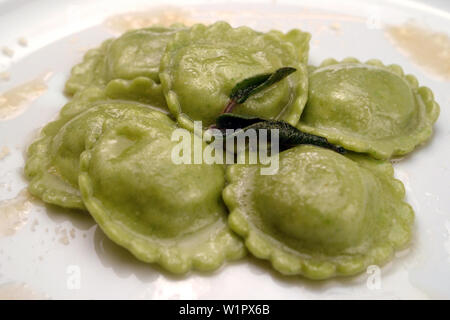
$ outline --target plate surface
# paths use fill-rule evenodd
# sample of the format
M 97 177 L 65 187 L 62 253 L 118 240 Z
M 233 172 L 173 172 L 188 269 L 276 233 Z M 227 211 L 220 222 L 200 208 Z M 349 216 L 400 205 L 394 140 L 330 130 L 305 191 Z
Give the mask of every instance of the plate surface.
M 68 299 L 131 298 L 155 299 L 200 298 L 266 299 L 399 298 L 450 298 L 450 126 L 448 61 L 443 60 L 442 68 L 427 64 L 422 58 L 435 59 L 432 52 L 418 52 L 420 46 L 427 47 L 427 43 L 398 43 L 392 30 L 413 25 L 422 30 L 431 30 L 445 34 L 424 33 L 423 38 L 436 37 L 442 41 L 433 45 L 446 47 L 447 60 L 450 53 L 448 45 L 450 30 L 450 5 L 444 1 L 419 2 L 413 1 L 338 1 L 280 1 L 228 2 L 172 1 L 171 7 L 156 6 L 148 8 L 148 1 L 68 1 L 43 0 L 39 1 L 0 1 L 0 94 L 0 163 L 0 228 L 0 293 L 0 297 L 44 297 Z M 329 57 L 340 59 L 350 56 L 363 60 L 377 58 L 388 64 L 399 63 L 406 72 L 416 75 L 420 84 L 431 87 L 442 110 L 432 140 L 405 158 L 395 163 L 395 174 L 405 184 L 408 202 L 414 207 L 416 214 L 414 239 L 410 249 L 398 253 L 394 260 L 381 268 L 374 267 L 357 277 L 315 282 L 296 277 L 285 277 L 273 272 L 267 264 L 250 257 L 227 265 L 211 274 L 192 273 L 182 277 L 170 275 L 156 267 L 139 262 L 126 251 L 109 241 L 89 216 L 30 200 L 23 191 L 27 184 L 23 176 L 24 154 L 26 148 L 43 125 L 54 118 L 67 99 L 63 94 L 63 87 L 72 66 L 80 60 L 87 49 L 131 26 L 143 26 L 150 23 L 187 22 L 212 22 L 225 19 L 235 26 L 246 25 L 260 30 L 300 28 L 312 33 L 310 64 L 317 64 Z M 7 223 L 16 223 L 15 232 L 8 229 Z M 16 110 L 6 112 L 6 107 Z

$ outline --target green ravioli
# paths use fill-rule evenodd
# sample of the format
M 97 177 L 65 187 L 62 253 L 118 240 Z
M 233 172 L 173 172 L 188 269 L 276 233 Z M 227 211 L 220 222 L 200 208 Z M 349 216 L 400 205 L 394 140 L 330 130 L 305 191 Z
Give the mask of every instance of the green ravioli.
M 259 74 L 272 72 L 282 67 L 293 67 L 298 70 L 287 78 L 268 89 L 253 96 L 244 103 L 235 108 L 235 113 L 257 116 L 270 119 L 283 119 L 293 125 L 297 124 L 305 103 L 307 94 L 307 73 L 304 63 L 307 59 L 309 35 L 295 30 L 285 35 L 275 31 L 264 33 L 257 32 L 247 27 L 233 28 L 225 22 L 219 22 L 209 26 L 195 25 L 189 29 L 178 32 L 168 45 L 161 61 L 160 77 L 169 110 L 177 119 L 181 126 L 192 130 L 194 120 L 202 121 L 204 127 L 213 124 L 226 105 L 230 93 L 235 84 L 246 78 Z
M 227 211 L 222 201 L 221 194 L 224 184 L 224 169 L 222 165 L 214 165 L 200 164 L 196 165 L 176 164 L 172 161 L 171 152 L 176 143 L 171 140 L 172 133 L 176 128 L 175 123 L 170 123 L 156 119 L 149 120 L 121 122 L 104 133 L 94 147 L 84 152 L 81 157 L 80 188 L 85 205 L 105 233 L 115 242 L 131 251 L 138 259 L 151 263 L 158 263 L 164 268 L 175 273 L 184 273 L 192 269 L 208 271 L 218 268 L 225 259 L 236 259 L 245 255 L 245 249 L 240 239 L 229 230 L 226 221 Z
M 405 191 L 401 182 L 393 178 L 393 169 L 390 163 L 355 154 L 344 156 L 332 151 L 312 146 L 299 146 L 280 153 L 279 172 L 274 175 L 260 175 L 260 165 L 233 165 L 228 168 L 227 177 L 230 183 L 223 192 L 223 198 L 230 211 L 229 224 L 233 231 L 242 236 L 250 252 L 259 258 L 270 260 L 274 268 L 283 274 L 294 275 L 299 274 L 312 279 L 323 279 L 335 276 L 350 275 L 362 272 L 368 265 L 381 264 L 392 258 L 394 250 L 405 246 L 410 238 L 414 214 L 412 208 L 404 201 Z
M 141 76 L 151 79 L 155 82 L 159 82 L 159 69 L 160 61 L 167 44 L 173 37 L 175 33 L 183 28 L 183 26 L 174 26 L 170 28 L 160 27 L 154 27 L 129 31 L 110 43 L 105 57 L 106 73 L 108 79 L 126 79 L 131 80 Z
M 65 90 L 68 94 L 72 95 L 91 86 L 106 87 L 106 95 L 111 98 L 118 99 L 132 100 L 150 104 L 157 107 L 166 108 L 166 104 L 159 81 L 158 73 L 161 57 L 169 40 L 173 38 L 176 32 L 184 28 L 180 25 L 175 25 L 169 28 L 154 27 L 130 31 L 115 39 L 108 39 L 98 48 L 89 50 L 81 63 L 72 68 L 71 75 L 66 84 Z
M 118 79 L 112 80 L 108 83 L 105 89 L 105 94 L 108 98 L 118 100 L 124 100 L 135 101 L 154 106 L 164 110 L 167 110 L 166 102 L 163 94 L 161 85 L 146 77 L 141 76 L 131 80 Z
M 105 86 L 107 79 L 105 72 L 105 57 L 108 49 L 113 39 L 107 39 L 97 48 L 91 49 L 83 56 L 83 61 L 72 68 L 70 76 L 65 85 L 65 92 L 70 95 L 73 95 L 91 86 Z
M 307 103 L 298 126 L 300 130 L 327 138 L 330 142 L 341 145 L 351 151 L 367 153 L 376 158 L 384 159 L 409 153 L 418 145 L 424 142 L 431 136 L 433 124 L 437 120 L 439 113 L 439 108 L 430 89 L 426 87 L 419 87 L 416 77 L 409 75 L 405 75 L 400 67 L 396 65 L 385 66 L 377 60 L 371 60 L 365 63 L 361 63 L 355 59 L 350 58 L 341 62 L 331 59 L 327 60 L 318 68 L 313 68 L 309 76 L 309 94 Z
M 160 112 L 143 105 L 132 103 L 105 101 L 94 102 L 87 100 L 75 100 L 66 105 L 59 119 L 50 123 L 43 128 L 40 138 L 29 147 L 25 171 L 26 176 L 30 180 L 29 191 L 46 202 L 68 208 L 85 209 L 78 188 L 79 158 L 81 153 L 92 146 L 102 133 L 110 126 L 117 122 L 134 119 L 148 118 L 157 119 L 162 122 L 172 122 L 167 116 Z

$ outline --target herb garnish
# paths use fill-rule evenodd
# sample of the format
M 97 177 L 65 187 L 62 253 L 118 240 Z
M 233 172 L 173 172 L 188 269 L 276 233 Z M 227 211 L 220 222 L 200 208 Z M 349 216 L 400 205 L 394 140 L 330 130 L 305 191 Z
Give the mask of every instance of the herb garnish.
M 258 117 L 242 115 L 230 113 L 226 113 L 218 116 L 216 120 L 216 128 L 221 129 L 242 129 L 256 123 L 261 122 L 266 120 Z
M 229 96 L 230 100 L 222 113 L 230 113 L 237 104 L 242 104 L 252 95 L 263 90 L 280 81 L 292 73 L 296 71 L 296 69 L 291 67 L 284 67 L 277 70 L 273 73 L 262 74 L 247 78 L 236 84 L 232 90 Z
M 285 78 L 290 74 L 296 71 L 296 68 L 286 67 L 279 69 L 272 73 L 257 75 L 243 80 L 235 85 L 229 97 L 230 99 L 223 112 L 216 120 L 216 124 L 212 126 L 221 130 L 223 134 L 223 139 L 232 139 L 250 129 L 257 130 L 264 129 L 269 130 L 279 129 L 279 144 L 281 148 L 286 149 L 303 144 L 308 144 L 330 149 L 342 154 L 346 152 L 345 148 L 329 143 L 326 138 L 303 132 L 286 122 L 281 120 L 269 120 L 253 116 L 241 115 L 231 113 L 235 106 L 244 102 L 252 95 L 263 90 Z M 238 130 L 231 134 L 227 134 L 225 129 L 231 129 Z
M 233 130 L 241 129 L 228 136 L 224 132 L 224 138 L 228 139 L 243 133 L 247 130 L 251 129 L 256 130 L 265 129 L 269 131 L 275 129 L 279 129 L 279 144 L 282 149 L 287 149 L 298 145 L 305 144 L 313 145 L 332 150 L 342 154 L 347 151 L 342 147 L 329 143 L 327 139 L 322 137 L 303 132 L 286 122 L 279 120 L 266 120 L 256 117 L 245 116 L 227 113 L 229 114 L 223 114 L 218 117 L 216 124 L 218 129 L 235 129 Z

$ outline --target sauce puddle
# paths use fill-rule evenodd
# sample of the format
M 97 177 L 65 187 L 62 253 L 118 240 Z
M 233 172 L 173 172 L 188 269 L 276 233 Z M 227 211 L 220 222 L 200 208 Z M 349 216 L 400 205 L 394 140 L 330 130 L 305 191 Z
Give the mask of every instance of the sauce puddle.
M 10 150 L 7 146 L 3 146 L 0 150 L 0 160 L 4 159 L 6 157 L 10 154 Z
M 420 67 L 438 77 L 446 81 L 450 81 L 450 39 L 447 34 L 430 30 L 419 25 L 413 22 L 409 22 L 398 26 L 387 26 L 385 30 L 385 34 L 398 49 Z
M 7 283 L 0 286 L 0 300 L 40 300 L 49 299 L 49 297 L 43 294 L 37 292 L 31 288 L 27 284 L 19 283 Z
M 5 236 L 9 236 L 14 234 L 21 228 L 25 225 L 28 220 L 28 216 L 32 206 L 32 197 L 25 188 L 15 197 L 16 198 L 0 201 L 0 237 Z
M 104 25 L 113 32 L 122 33 L 126 31 L 136 29 L 148 27 L 156 25 L 167 27 L 177 23 L 183 24 L 188 26 L 194 23 L 190 18 L 190 14 L 188 11 L 178 8 L 156 8 L 154 9 L 136 12 L 129 12 L 112 16 L 108 18 L 104 21 Z
M 28 105 L 44 93 L 47 89 L 47 82 L 52 74 L 53 73 L 49 72 L 44 75 L 18 86 L 6 91 L 0 95 L 0 120 L 7 120 L 12 118 L 22 113 Z

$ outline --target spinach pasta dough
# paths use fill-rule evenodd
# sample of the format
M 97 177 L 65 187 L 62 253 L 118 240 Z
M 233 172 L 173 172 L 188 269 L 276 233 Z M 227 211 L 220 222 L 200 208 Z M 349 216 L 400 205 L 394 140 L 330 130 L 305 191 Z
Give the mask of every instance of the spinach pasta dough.
M 385 66 L 377 60 L 370 60 L 365 63 L 361 63 L 355 59 L 350 58 L 341 62 L 331 59 L 324 61 L 319 68 L 313 68 L 309 77 L 309 98 L 298 126 L 300 130 L 325 137 L 331 142 L 341 145 L 349 150 L 366 153 L 380 159 L 387 159 L 393 156 L 403 155 L 412 151 L 415 147 L 429 138 L 432 132 L 432 127 L 439 114 L 439 106 L 434 100 L 431 90 L 426 87 L 419 87 L 416 78 L 411 75 L 404 75 L 402 69 L 396 65 Z
M 405 193 L 401 182 L 393 178 L 393 169 L 390 163 L 355 154 L 344 156 L 332 151 L 312 146 L 299 146 L 280 153 L 279 173 L 271 176 L 258 174 L 260 165 L 233 165 L 228 168 L 227 177 L 230 183 L 224 190 L 223 197 L 230 211 L 229 222 L 231 228 L 245 239 L 246 246 L 257 257 L 270 260 L 274 268 L 284 274 L 292 275 L 301 274 L 308 278 L 321 279 L 343 275 L 351 275 L 362 271 L 371 264 L 382 264 L 392 257 L 394 249 L 402 248 L 409 242 L 414 214 L 411 207 L 403 201 Z
M 176 128 L 175 123 L 162 122 L 156 119 L 151 121 L 128 121 L 120 123 L 106 131 L 92 149 L 88 150 L 82 154 L 79 181 L 83 199 L 89 211 L 105 233 L 115 242 L 131 251 L 138 259 L 151 263 L 158 263 L 164 268 L 175 273 L 183 273 L 193 269 L 208 271 L 218 268 L 225 259 L 238 259 L 246 253 L 240 239 L 229 230 L 226 221 L 226 209 L 220 197 L 224 183 L 224 169 L 222 165 L 201 165 L 175 164 L 171 158 L 172 149 L 176 143 L 170 140 L 172 133 Z
M 175 25 L 169 28 L 154 27 L 130 31 L 115 39 L 106 40 L 100 47 L 87 52 L 82 62 L 73 68 L 69 79 L 66 84 L 66 93 L 74 94 L 91 86 L 106 87 L 106 96 L 116 99 L 126 99 L 151 104 L 157 107 L 165 108 L 166 106 L 158 75 L 161 57 L 169 40 L 173 37 L 176 32 L 184 27 L 180 25 Z
M 210 26 L 196 25 L 187 30 L 179 31 L 168 45 L 161 61 L 160 79 L 170 112 L 176 117 L 181 126 L 192 129 L 194 121 L 202 121 L 204 127 L 212 125 L 227 103 L 229 94 L 234 85 L 245 78 L 259 74 L 270 73 L 281 67 L 293 67 L 298 70 L 287 78 L 268 89 L 258 93 L 236 108 L 233 112 L 271 119 L 282 119 L 296 126 L 306 101 L 307 89 L 307 74 L 304 62 L 307 58 L 309 35 L 298 31 L 292 31 L 286 35 L 276 31 L 261 33 L 246 27 L 233 28 L 225 22 L 218 22 Z
M 149 78 L 156 82 L 159 82 L 159 71 L 160 61 L 167 44 L 173 37 L 175 33 L 184 27 L 180 25 L 175 25 L 170 28 L 160 27 L 153 27 L 129 31 L 110 43 L 105 58 L 105 62 L 106 74 L 108 79 L 127 79 L 131 80 L 141 76 Z
M 85 209 L 78 188 L 79 158 L 81 153 L 87 148 L 91 147 L 106 128 L 119 121 L 144 118 L 157 119 L 163 123 L 172 121 L 163 113 L 135 103 L 113 102 L 101 102 L 80 101 L 72 102 L 66 106 L 61 118 L 47 125 L 42 131 L 41 137 L 29 147 L 25 173 L 30 180 L 29 192 L 42 199 L 46 202 L 69 208 Z
M 83 57 L 83 61 L 72 68 L 70 76 L 65 85 L 66 94 L 73 95 L 91 86 L 102 86 L 106 84 L 105 64 L 104 62 L 106 53 L 109 46 L 113 39 L 108 39 L 103 42 L 100 47 L 89 50 Z

